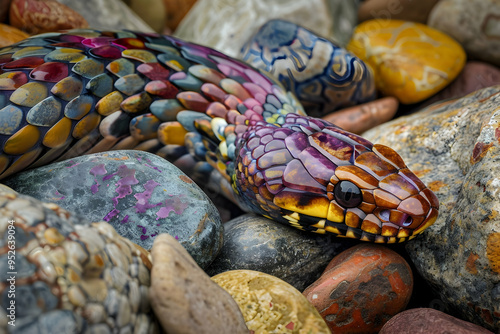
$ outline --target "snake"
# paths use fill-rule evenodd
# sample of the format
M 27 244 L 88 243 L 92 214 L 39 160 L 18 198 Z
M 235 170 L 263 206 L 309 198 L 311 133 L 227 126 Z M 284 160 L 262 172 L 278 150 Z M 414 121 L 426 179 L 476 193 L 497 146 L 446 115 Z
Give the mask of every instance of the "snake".
M 339 236 L 377 243 L 395 243 L 410 240 L 434 223 L 438 215 L 439 203 L 436 195 L 406 166 L 399 154 L 387 146 L 372 143 L 360 136 L 348 132 L 322 119 L 307 116 L 299 101 L 275 79 L 265 72 L 215 50 L 170 36 L 129 31 L 105 31 L 83 29 L 41 34 L 0 49 L 0 180 L 22 171 L 80 155 L 112 150 L 135 149 L 156 153 L 202 179 L 218 175 L 218 182 L 226 195 L 246 210 L 305 231 Z

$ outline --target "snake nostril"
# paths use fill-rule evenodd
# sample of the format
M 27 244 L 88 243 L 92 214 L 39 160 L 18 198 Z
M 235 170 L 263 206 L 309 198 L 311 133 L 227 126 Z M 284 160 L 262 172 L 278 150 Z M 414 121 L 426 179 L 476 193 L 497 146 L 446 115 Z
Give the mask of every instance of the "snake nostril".
M 411 225 L 413 221 L 413 220 L 411 216 L 407 216 L 407 217 L 403 223 L 403 226 L 407 227 Z
M 388 221 L 390 220 L 390 210 L 381 210 L 379 214 L 379 217 L 381 220 Z

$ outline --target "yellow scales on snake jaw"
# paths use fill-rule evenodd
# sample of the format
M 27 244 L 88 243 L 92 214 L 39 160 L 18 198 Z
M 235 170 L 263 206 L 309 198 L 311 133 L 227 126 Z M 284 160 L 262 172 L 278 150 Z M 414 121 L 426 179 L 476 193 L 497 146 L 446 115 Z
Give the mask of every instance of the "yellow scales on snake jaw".
M 39 35 L 0 50 L 0 134 L 2 149 L 0 156 L 0 179 L 26 169 L 88 153 L 118 149 L 139 149 L 156 153 L 176 163 L 189 161 L 190 170 L 207 175 L 213 170 L 220 172 L 232 186 L 232 194 L 243 207 L 272 219 L 309 231 L 320 233 L 330 232 L 342 236 L 380 243 L 400 242 L 413 238 L 436 220 L 439 206 L 437 198 L 406 166 L 398 154 L 386 146 L 374 145 L 361 137 L 347 132 L 323 120 L 306 116 L 296 98 L 268 76 L 243 63 L 208 48 L 178 40 L 172 37 L 128 32 L 103 32 L 91 29 Z

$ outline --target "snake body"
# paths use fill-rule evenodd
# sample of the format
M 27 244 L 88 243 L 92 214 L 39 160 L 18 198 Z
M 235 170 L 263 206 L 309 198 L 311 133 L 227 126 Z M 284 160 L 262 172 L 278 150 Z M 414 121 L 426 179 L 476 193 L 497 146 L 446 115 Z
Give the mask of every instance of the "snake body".
M 436 220 L 439 206 L 436 196 L 409 170 L 396 152 L 384 145 L 374 145 L 361 137 L 347 132 L 324 120 L 306 116 L 299 102 L 274 79 L 244 63 L 211 49 L 167 36 L 121 31 L 74 30 L 66 32 L 39 35 L 0 50 L 0 174 L 1 179 L 23 170 L 88 153 L 119 149 L 137 149 L 153 152 L 198 175 L 211 175 L 212 171 L 220 172 L 222 182 L 230 184 L 231 194 L 242 206 L 259 214 L 304 230 L 320 233 L 330 232 L 342 236 L 380 243 L 400 242 L 413 238 Z

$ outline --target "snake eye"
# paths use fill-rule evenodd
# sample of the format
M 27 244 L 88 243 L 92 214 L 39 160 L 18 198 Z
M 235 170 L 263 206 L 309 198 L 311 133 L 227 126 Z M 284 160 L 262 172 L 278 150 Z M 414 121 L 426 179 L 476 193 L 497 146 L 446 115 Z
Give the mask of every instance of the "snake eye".
M 349 181 L 341 181 L 335 185 L 334 191 L 335 199 L 337 203 L 344 207 L 348 208 L 357 207 L 362 201 L 362 197 L 361 190 L 353 183 Z

